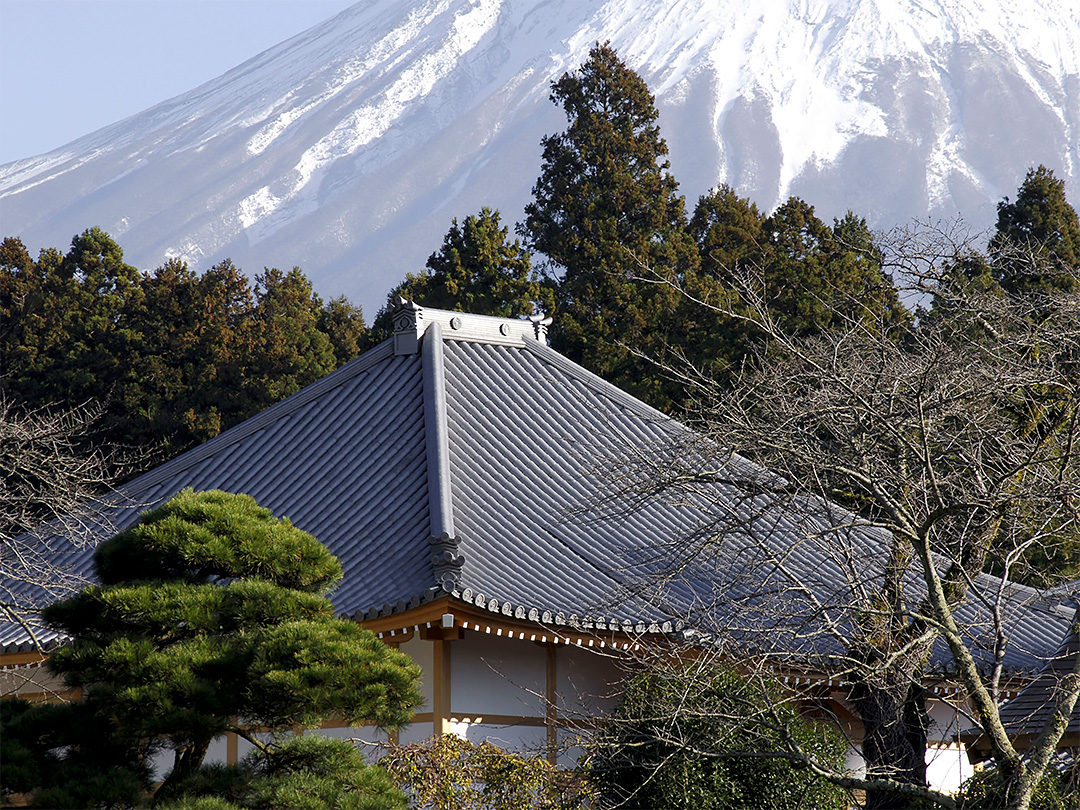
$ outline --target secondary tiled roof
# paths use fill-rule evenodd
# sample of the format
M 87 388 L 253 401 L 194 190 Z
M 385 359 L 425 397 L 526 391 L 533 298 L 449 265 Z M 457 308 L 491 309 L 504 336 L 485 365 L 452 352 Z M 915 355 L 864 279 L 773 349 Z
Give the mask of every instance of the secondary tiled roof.
M 388 615 L 446 595 L 525 620 L 578 622 L 608 627 L 629 622 L 662 629 L 678 622 L 738 628 L 749 617 L 793 650 L 815 635 L 806 631 L 823 604 L 837 603 L 852 576 L 867 582 L 880 574 L 882 536 L 826 503 L 795 511 L 714 481 L 672 497 L 630 503 L 609 497 L 620 462 L 637 454 L 675 454 L 681 462 L 716 466 L 697 449 L 680 450 L 690 431 L 552 351 L 543 340 L 544 322 L 485 318 L 406 305 L 396 313 L 395 337 L 282 402 L 123 487 L 129 503 L 109 515 L 115 530 L 134 523 L 139 509 L 159 504 L 184 487 L 242 492 L 319 538 L 340 558 L 345 581 L 331 597 L 340 613 L 363 620 Z M 1011 586 L 1015 641 L 1005 665 L 1014 670 L 1037 670 L 1062 637 L 1067 621 L 1054 601 L 1021 586 Z M 767 561 L 734 531 L 721 547 L 712 542 L 724 522 L 743 525 L 752 518 L 757 539 L 771 549 Z M 828 524 L 847 524 L 843 561 L 813 540 Z M 0 627 L 0 644 L 10 651 L 26 641 L 21 628 Z M 679 576 L 659 580 L 679 560 Z M 978 630 L 976 606 L 964 617 Z M 89 551 L 74 564 L 89 571 Z M 736 456 L 726 463 L 750 466 Z
M 1048 663 L 1036 679 L 1022 689 L 1018 695 L 1001 708 L 1001 719 L 1010 736 L 1033 736 L 1040 732 L 1053 711 L 1056 697 L 1060 693 L 1059 684 L 1073 670 L 1074 664 L 1080 652 L 1080 638 L 1074 629 L 1064 641 L 1054 658 Z M 1076 702 L 1063 736 L 1072 747 L 1080 746 L 1080 701 Z M 1080 624 L 1080 609 L 1073 619 Z
M 1022 749 L 1030 745 L 1043 730 L 1055 709 L 1062 681 L 1072 672 L 1080 650 L 1080 640 L 1076 628 L 1080 623 L 1080 607 L 1073 616 L 1073 626 L 1054 655 L 1046 664 L 1039 675 L 1000 708 L 1000 717 L 1006 731 L 1017 747 Z M 1080 700 L 1074 706 L 1058 745 L 1059 750 L 1080 748 Z M 991 754 L 990 742 L 980 729 L 974 727 L 960 736 L 976 760 L 988 758 Z M 1064 586 L 1064 594 L 1074 602 L 1080 594 L 1080 580 Z

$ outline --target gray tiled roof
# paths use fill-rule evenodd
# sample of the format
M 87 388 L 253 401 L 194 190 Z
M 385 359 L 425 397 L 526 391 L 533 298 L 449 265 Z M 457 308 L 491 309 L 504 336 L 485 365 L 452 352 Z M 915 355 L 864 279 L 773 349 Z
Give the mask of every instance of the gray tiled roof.
M 1022 689 L 1018 695 L 1001 708 L 1001 720 L 1010 735 L 1037 735 L 1042 729 L 1054 709 L 1054 702 L 1059 690 L 1059 684 L 1072 670 L 1077 656 L 1080 652 L 1080 639 L 1076 632 L 1071 632 L 1064 641 L 1054 657 L 1045 667 L 1036 679 Z M 1073 747 L 1080 745 L 1080 701 L 1077 701 L 1063 735 Z M 1080 622 L 1080 609 L 1075 615 L 1075 621 Z
M 1071 673 L 1080 652 L 1080 637 L 1074 629 L 1069 631 L 1056 652 L 1034 679 L 1001 707 L 1000 718 L 1008 734 L 1020 750 L 1029 746 L 1041 735 L 1056 706 L 1062 681 Z M 1058 750 L 1076 749 L 1080 745 L 1080 701 L 1076 701 L 1058 744 Z M 991 757 L 990 741 L 977 726 L 959 735 L 977 760 Z M 1080 580 L 1059 588 L 1067 596 L 1080 596 Z M 1073 623 L 1080 622 L 1080 607 L 1073 616 Z
M 750 614 L 773 617 L 770 632 L 794 650 L 810 636 L 797 622 L 818 615 L 816 602 L 834 602 L 847 575 L 869 581 L 880 574 L 882 537 L 862 526 L 849 530 L 843 540 L 851 548 L 846 560 L 838 560 L 812 540 L 826 524 L 852 520 L 848 513 L 797 514 L 723 484 L 709 483 L 673 499 L 603 506 L 612 482 L 596 471 L 635 454 L 668 453 L 692 435 L 687 429 L 569 361 L 529 335 L 542 334 L 543 323 L 517 322 L 415 308 L 403 310 L 397 336 L 268 410 L 124 486 L 124 495 L 142 508 L 159 504 L 184 487 L 243 492 L 322 540 L 342 561 L 346 578 L 332 597 L 338 612 L 361 619 L 390 614 L 446 594 L 498 612 L 543 621 L 559 616 L 610 626 L 614 622 L 720 624 L 735 629 Z M 1016 586 L 1012 615 L 1017 640 L 1006 664 L 1013 670 L 1037 670 L 1062 637 L 1068 619 L 1034 591 Z M 725 520 L 742 522 L 756 513 L 755 531 L 768 538 L 769 564 L 740 545 L 737 531 L 721 549 L 711 542 Z M 0 645 L 12 650 L 26 639 L 22 630 L 0 626 Z M 139 509 L 124 506 L 110 516 L 116 529 L 133 523 Z M 657 576 L 683 554 L 681 576 L 660 583 Z M 701 541 L 695 554 L 673 545 L 675 538 Z M 689 451 L 679 463 L 716 463 Z M 75 563 L 89 571 L 89 551 Z M 410 333 L 409 316 L 420 322 Z

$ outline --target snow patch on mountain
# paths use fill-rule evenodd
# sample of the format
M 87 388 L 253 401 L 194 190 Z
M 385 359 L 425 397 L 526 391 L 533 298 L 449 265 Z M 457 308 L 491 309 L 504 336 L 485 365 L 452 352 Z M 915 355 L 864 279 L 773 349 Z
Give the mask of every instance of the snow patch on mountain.
M 917 216 L 965 214 L 978 227 L 988 226 L 996 201 L 1016 188 L 1028 166 L 1044 162 L 1065 179 L 1074 202 L 1080 197 L 1080 5 L 1068 0 L 783 0 L 756 5 L 724 0 L 367 0 L 239 65 L 217 79 L 41 157 L 0 166 L 4 227 L 32 245 L 60 245 L 93 223 L 122 234 L 129 258 L 146 267 L 172 256 L 206 264 L 229 255 L 242 266 L 300 265 L 330 294 L 345 292 L 372 308 L 387 288 L 436 249 L 451 220 L 491 204 L 509 223 L 520 216 L 539 169 L 540 137 L 566 126 L 561 113 L 548 99 L 551 81 L 581 63 L 594 43 L 609 41 L 655 92 L 674 173 L 690 200 L 725 181 L 766 209 L 798 193 L 828 218 L 851 208 L 883 228 Z

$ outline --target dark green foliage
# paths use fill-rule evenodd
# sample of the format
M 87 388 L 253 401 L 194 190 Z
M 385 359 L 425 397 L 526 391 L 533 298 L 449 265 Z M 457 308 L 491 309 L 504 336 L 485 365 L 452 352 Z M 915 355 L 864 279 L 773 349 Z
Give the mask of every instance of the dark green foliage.
M 962 324 L 968 338 L 992 347 L 1003 333 L 1020 338 L 1025 355 L 1016 359 L 1017 365 L 1053 356 L 1075 378 L 1080 372 L 1080 359 L 1074 349 L 1063 343 L 1059 325 L 1071 310 L 1080 291 L 1080 229 L 1076 213 L 1064 196 L 1064 183 L 1043 166 L 1028 172 L 1013 203 L 1006 198 L 998 205 L 998 227 L 985 253 L 966 252 L 949 265 L 947 279 L 934 288 L 931 311 L 922 315 L 922 329 Z M 1080 577 L 1080 531 L 1073 527 L 1051 533 L 1030 545 L 1008 571 L 1009 578 L 1039 587 L 1051 586 Z M 1008 410 L 1026 434 L 1043 437 L 1047 447 L 1053 447 L 1057 436 L 1067 430 L 1077 410 L 1075 387 L 1032 383 L 1022 396 L 1009 399 Z M 1005 557 L 1010 544 L 996 544 L 990 555 L 988 570 L 1005 575 Z M 971 299 L 977 299 L 985 313 L 974 319 L 969 311 Z M 1012 317 L 1001 319 L 1000 312 L 1008 312 Z
M 738 810 L 756 808 L 847 808 L 850 796 L 816 777 L 808 768 L 783 757 L 791 749 L 773 729 L 783 722 L 804 750 L 831 766 L 843 766 L 845 746 L 839 736 L 803 721 L 790 703 L 785 703 L 779 690 L 764 691 L 755 679 L 716 665 L 666 663 L 637 675 L 627 683 L 621 702 L 589 753 L 587 775 L 600 791 L 602 807 Z
M 687 230 L 684 203 L 666 162 L 667 147 L 659 133 L 655 103 L 645 83 L 606 45 L 596 45 L 579 71 L 565 74 L 552 85 L 551 99 L 565 110 L 570 125 L 564 132 L 543 138 L 543 164 L 521 229 L 529 246 L 547 257 L 545 273 L 556 286 L 552 344 L 567 356 L 632 392 L 662 406 L 666 397 L 648 363 L 635 358 L 626 347 L 659 354 L 667 347 L 679 296 L 670 286 L 651 282 L 674 279 L 697 265 L 697 250 Z
M 75 237 L 67 255 L 48 249 L 34 262 L 18 239 L 5 239 L 0 253 L 0 357 L 7 393 L 30 411 L 43 406 L 74 407 L 95 401 L 104 407 L 98 440 L 113 445 L 152 446 L 170 455 L 213 436 L 334 369 L 367 347 L 368 334 L 359 309 L 338 298 L 324 306 L 301 271 L 266 270 L 253 285 L 227 259 L 199 276 L 180 261 L 170 260 L 152 273 L 142 273 L 124 263 L 121 247 L 99 228 L 92 228 Z
M 339 296 L 329 300 L 319 312 L 316 327 L 318 331 L 327 335 L 334 353 L 335 363 L 339 366 L 358 356 L 370 346 L 372 339 L 359 307 L 352 305 L 345 296 Z
M 508 228 L 500 226 L 500 213 L 484 207 L 478 215 L 470 215 L 460 224 L 454 219 L 441 248 L 427 259 L 425 273 L 410 274 L 389 293 L 387 303 L 376 319 L 373 328 L 381 336 L 388 336 L 391 330 L 390 312 L 401 297 L 428 307 L 501 317 L 528 316 L 537 308 L 546 311 L 551 309 L 551 292 L 540 284 L 532 270 L 530 256 L 517 239 L 507 242 Z
M 876 323 L 879 313 L 888 313 L 888 320 L 902 322 L 905 316 L 894 288 L 882 271 L 880 254 L 864 221 L 850 212 L 831 229 L 815 216 L 813 207 L 798 198 L 791 198 L 766 219 L 762 229 L 765 242 L 762 275 L 767 305 L 785 331 L 797 335 L 809 335 L 857 321 Z
M 761 216 L 755 205 L 724 185 L 699 199 L 689 226 L 701 255 L 700 271 L 683 273 L 682 283 L 688 295 L 678 311 L 682 354 L 688 362 L 717 381 L 727 379 L 731 369 L 740 367 L 760 345 L 763 336 L 750 322 L 755 306 L 763 306 L 782 328 L 798 335 L 813 335 L 829 329 L 845 328 L 851 322 L 879 325 L 893 332 L 911 321 L 890 278 L 883 272 L 882 254 L 864 220 L 849 212 L 830 229 L 813 214 L 813 207 L 793 197 L 768 217 Z M 709 311 L 709 307 L 743 314 L 741 318 Z
M 141 516 L 139 523 L 100 546 L 94 555 L 97 578 L 105 586 L 140 580 L 180 580 L 185 583 L 204 583 L 219 579 L 254 578 L 265 580 L 281 587 L 323 595 L 342 578 L 340 564 L 327 549 L 310 535 L 292 526 L 287 520 L 279 521 L 250 497 L 219 492 L 205 492 L 195 496 L 187 489 L 162 506 Z
M 139 349 L 138 335 L 127 323 L 128 313 L 142 306 L 143 297 L 138 270 L 123 263 L 121 248 L 99 229 L 93 228 L 73 238 L 70 252 L 62 258 L 56 250 L 43 251 L 37 262 L 29 262 L 19 240 L 5 239 L 4 262 L 0 269 L 0 319 L 7 325 L 1 334 L 0 355 L 8 396 L 24 402 L 30 410 L 43 406 L 77 407 L 89 401 L 102 402 L 115 393 L 120 398 L 137 379 L 128 361 Z
M 297 267 L 287 273 L 274 268 L 269 268 L 256 277 L 255 294 L 256 304 L 252 313 L 251 325 L 254 331 L 253 354 L 246 374 L 252 415 L 327 374 L 336 367 L 335 351 L 329 337 L 318 329 L 322 307 L 321 299 L 313 292 L 310 282 Z
M 159 803 L 161 810 L 333 810 L 404 810 L 408 803 L 382 768 L 366 764 L 358 750 L 347 741 L 309 735 L 291 739 L 264 752 L 256 750 L 239 766 L 204 766 L 175 787 L 179 798 Z
M 143 514 L 138 525 L 100 545 L 94 561 L 101 583 L 42 611 L 48 624 L 73 639 L 51 655 L 48 666 L 71 686 L 83 688 L 84 702 L 79 708 L 108 726 L 106 738 L 137 751 L 140 762 L 157 750 L 173 751 L 176 763 L 163 788 L 166 796 L 179 797 L 177 785 L 197 771 L 212 740 L 231 730 L 251 740 L 255 729 L 277 733 L 313 726 L 333 715 L 355 723 L 373 721 L 383 727 L 397 727 L 411 720 L 412 711 L 422 700 L 415 685 L 420 672 L 403 654 L 390 650 L 371 633 L 351 622 L 336 618 L 325 594 L 341 577 L 340 563 L 314 538 L 272 515 L 247 496 L 185 490 L 161 507 Z M 361 803 L 328 806 L 369 806 Z
M 1064 181 L 1055 178 L 1052 171 L 1041 165 L 1027 173 L 1014 202 L 1006 198 L 998 205 L 997 229 L 990 243 L 991 252 L 997 255 L 995 273 L 1002 286 L 1010 291 L 1043 292 L 1049 291 L 1076 292 L 1080 290 L 1075 274 L 1060 272 L 1062 267 L 1080 267 L 1080 222 L 1075 211 L 1065 198 Z
M 723 185 L 699 198 L 689 225 L 700 255 L 700 269 L 683 271 L 682 284 L 687 294 L 680 303 L 676 318 L 679 335 L 677 350 L 688 364 L 715 379 L 723 379 L 749 355 L 756 343 L 757 332 L 745 322 L 720 314 L 715 308 L 739 307 L 739 296 L 734 290 L 736 276 L 759 271 L 764 261 L 762 229 L 765 219 L 749 199 L 740 197 L 729 186 Z
M 761 336 L 742 320 L 717 314 L 718 309 L 740 308 L 739 286 L 750 273 L 764 289 L 762 302 L 784 327 L 805 335 L 840 326 L 851 319 L 876 323 L 878 313 L 887 312 L 886 324 L 900 326 L 908 320 L 865 222 L 850 213 L 831 229 L 814 216 L 812 207 L 794 197 L 767 217 L 725 185 L 700 198 L 690 222 L 665 158 L 668 150 L 658 130 L 656 107 L 645 83 L 606 44 L 595 46 L 580 69 L 554 82 L 551 98 L 564 108 L 570 124 L 564 132 L 543 138 L 543 165 L 520 229 L 530 247 L 546 257 L 544 272 L 555 293 L 552 345 L 574 360 L 664 411 L 686 407 L 687 383 L 701 372 L 722 378 L 746 359 Z M 667 374 L 656 369 L 654 360 L 668 365 Z
M 763 226 L 765 218 L 748 198 L 739 197 L 733 189 L 725 184 L 699 198 L 690 222 L 690 230 L 700 253 L 701 271 L 704 275 L 725 282 L 730 282 L 731 274 L 742 265 L 760 266 L 763 260 Z
M 110 722 L 85 704 L 31 704 L 18 698 L 0 700 L 0 790 L 5 798 L 11 794 L 31 794 L 31 807 L 71 808 L 134 806 L 151 785 L 150 767 L 139 751 L 137 744 L 111 734 Z
M 959 810 L 994 810 L 1006 806 L 1008 798 L 999 769 L 989 764 L 965 782 L 961 788 Z M 1031 810 L 1076 810 L 1080 805 L 1080 795 L 1077 791 L 1077 786 L 1069 786 L 1063 778 L 1051 767 L 1046 772 L 1035 789 L 1030 805 Z
M 844 316 L 868 324 L 877 324 L 895 337 L 898 330 L 910 327 L 912 323 L 911 313 L 904 307 L 891 277 L 885 273 L 883 266 L 884 256 L 865 220 L 849 210 L 842 219 L 834 220 L 832 231 L 833 250 L 828 263 L 832 283 L 837 295 L 837 309 Z

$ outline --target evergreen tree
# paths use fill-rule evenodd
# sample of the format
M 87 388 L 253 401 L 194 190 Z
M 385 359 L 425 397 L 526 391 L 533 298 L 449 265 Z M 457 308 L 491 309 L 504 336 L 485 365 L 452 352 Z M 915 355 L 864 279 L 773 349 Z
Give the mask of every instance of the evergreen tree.
M 247 375 L 247 385 L 253 413 L 297 391 L 336 368 L 335 351 L 329 337 L 318 329 L 322 306 L 321 299 L 314 292 L 309 281 L 297 267 L 286 274 L 276 268 L 269 268 L 256 277 L 256 304 L 252 314 L 255 331 L 254 348 Z
M 687 363 L 715 380 L 727 378 L 732 370 L 741 366 L 763 337 L 751 324 L 753 318 L 724 316 L 721 312 L 734 308 L 747 316 L 751 302 L 741 300 L 736 290 L 752 278 L 751 285 L 760 287 L 760 300 L 753 305 L 765 307 L 784 327 L 803 335 L 840 327 L 852 319 L 868 324 L 886 324 L 892 332 L 911 321 L 891 280 L 883 270 L 882 255 L 865 220 L 849 212 L 830 228 L 814 215 L 813 208 L 797 197 L 789 200 L 768 217 L 762 216 L 755 205 L 725 185 L 700 198 L 689 225 L 702 259 L 699 271 L 683 273 L 682 284 L 687 293 L 677 318 L 682 333 L 679 348 Z
M 45 609 L 43 618 L 71 640 L 53 653 L 47 665 L 71 687 L 83 690 L 83 703 L 69 705 L 70 722 L 54 724 L 54 735 L 23 735 L 19 742 L 41 762 L 50 761 L 35 789 L 54 793 L 63 788 L 50 777 L 64 764 L 115 766 L 138 776 L 157 751 L 172 751 L 175 763 L 156 796 L 178 798 L 198 772 L 211 742 L 229 731 L 240 735 L 267 757 L 279 756 L 277 745 L 259 734 L 291 734 L 296 727 L 312 727 L 333 715 L 354 723 L 373 721 L 387 729 L 405 724 L 422 698 L 417 689 L 418 667 L 355 623 L 337 618 L 325 594 L 341 579 L 341 566 L 323 545 L 285 520 L 278 520 L 247 496 L 185 490 L 161 507 L 143 514 L 137 525 L 100 545 L 93 557 L 98 584 Z M 94 742 L 83 739 L 74 715 L 88 714 L 103 736 Z M 385 803 L 369 795 L 370 807 L 400 805 L 385 778 L 371 783 L 377 791 L 389 792 Z M 100 762 L 100 753 L 112 750 L 116 755 L 111 762 Z M 23 731 L 33 730 L 32 716 L 22 720 Z
M 662 406 L 667 398 L 659 388 L 649 364 L 635 359 L 625 345 L 651 354 L 665 351 L 674 323 L 677 295 L 668 286 L 651 282 L 675 279 L 697 265 L 697 251 L 688 233 L 683 200 L 666 161 L 667 148 L 658 130 L 655 103 L 644 81 L 620 60 L 611 46 L 597 44 L 579 70 L 565 74 L 552 85 L 551 99 L 562 106 L 570 123 L 564 132 L 543 138 L 543 164 L 521 230 L 531 248 L 547 256 L 546 273 L 555 286 L 555 323 L 552 333 L 553 344 L 566 355 L 619 385 Z
M 811 334 L 827 327 L 835 314 L 831 307 L 833 296 L 826 267 L 827 259 L 833 248 L 832 233 L 824 223 L 814 215 L 813 207 L 794 196 L 781 205 L 767 220 L 763 229 L 767 245 L 764 272 L 765 293 L 769 308 L 779 318 L 785 329 L 798 334 Z
M 893 279 L 884 272 L 884 256 L 865 220 L 848 210 L 843 218 L 834 220 L 832 231 L 833 251 L 828 263 L 831 277 L 840 294 L 847 296 L 847 304 L 842 297 L 835 302 L 842 315 L 860 320 L 865 324 L 878 323 L 883 325 L 892 333 L 911 324 L 911 313 L 903 306 Z M 841 285 L 848 284 L 846 291 Z
M 738 305 L 738 297 L 733 291 L 734 274 L 759 272 L 763 264 L 763 226 L 765 218 L 749 199 L 740 197 L 730 186 L 722 185 L 699 198 L 689 225 L 689 231 L 695 242 L 700 256 L 700 266 L 695 270 L 684 271 L 681 279 L 686 295 L 680 303 L 676 318 L 678 337 L 673 341 L 672 360 L 695 375 L 700 371 L 716 379 L 725 377 L 747 357 L 754 343 L 755 332 L 742 321 L 721 315 L 714 309 Z M 680 392 L 677 400 L 684 405 L 687 394 Z
M 0 703 L 0 789 L 7 807 L 10 794 L 22 794 L 31 797 L 31 807 L 50 808 L 137 807 L 152 785 L 153 775 L 150 762 L 140 751 L 138 741 L 114 735 L 111 720 L 84 703 L 34 704 L 17 697 L 5 697 Z
M 358 356 L 369 348 L 372 343 L 371 331 L 367 328 L 361 308 L 350 303 L 345 296 L 338 296 L 328 301 L 319 312 L 317 329 L 328 336 L 334 353 L 336 367 L 340 366 Z
M 763 259 L 763 226 L 765 218 L 748 198 L 742 198 L 728 185 L 724 184 L 699 198 L 690 222 L 690 231 L 698 247 L 702 273 L 709 277 L 722 280 L 740 266 L 747 265 L 759 266 Z
M 907 318 L 894 287 L 882 270 L 881 255 L 865 222 L 850 212 L 831 229 L 815 216 L 813 206 L 794 196 L 779 207 L 764 223 L 765 250 L 762 278 L 767 306 L 785 331 L 799 335 L 811 335 L 830 328 L 842 328 L 847 321 L 881 322 L 879 315 L 886 314 L 885 323 L 899 325 Z
M 141 305 L 142 294 L 138 270 L 124 263 L 121 248 L 99 228 L 92 228 L 73 238 L 70 251 L 62 257 L 56 250 L 43 251 L 37 263 L 27 264 L 27 253 L 18 240 L 6 240 L 5 260 L 0 272 L 5 322 L 2 363 L 8 395 L 26 402 L 31 408 L 52 405 L 78 407 L 87 402 L 105 402 L 124 395 L 127 387 L 138 382 L 127 361 L 138 351 L 137 337 L 127 326 L 127 317 Z
M 391 331 L 390 314 L 400 297 L 411 300 L 423 306 L 500 317 L 529 316 L 537 308 L 546 311 L 551 309 L 551 292 L 540 284 L 532 270 L 530 256 L 517 239 L 508 242 L 508 228 L 500 225 L 500 213 L 484 206 L 478 215 L 470 215 L 460 224 L 454 219 L 440 249 L 427 259 L 425 272 L 408 276 L 388 294 L 387 303 L 376 318 L 373 328 L 382 337 Z
M 310 735 L 290 739 L 266 751 L 255 750 L 237 766 L 210 765 L 205 766 L 180 783 L 172 793 L 180 798 L 156 803 L 159 810 L 404 810 L 408 805 L 405 796 L 394 787 L 387 772 L 381 767 L 370 767 L 361 754 L 349 741 Z
M 997 230 L 990 243 L 991 252 L 997 254 L 995 269 L 998 280 L 1009 291 L 1047 291 L 1054 289 L 1064 292 L 1078 292 L 1075 274 L 1060 272 L 1063 267 L 1077 267 L 1080 263 L 1080 225 L 1075 209 L 1067 202 L 1063 181 L 1055 178 L 1052 171 L 1041 165 L 1035 169 L 1029 170 L 1013 203 L 1007 197 L 998 204 Z
M 227 259 L 199 275 L 180 261 L 172 259 L 151 273 L 141 273 L 123 262 L 122 249 L 102 231 L 94 227 L 75 237 L 66 256 L 50 248 L 33 261 L 19 239 L 7 238 L 0 249 L 0 365 L 7 394 L 29 412 L 47 406 L 74 409 L 92 401 L 103 407 L 97 440 L 114 445 L 140 445 L 169 456 L 216 435 L 356 356 L 370 342 L 360 309 L 339 298 L 324 306 L 301 271 L 266 270 L 254 285 Z
M 184 263 L 173 260 L 144 277 L 145 303 L 133 326 L 142 336 L 142 351 L 130 360 L 139 372 L 141 399 L 129 401 L 120 422 L 135 440 L 144 444 L 163 443 L 167 452 L 174 452 L 214 436 L 252 410 L 245 395 L 246 371 L 254 351 L 255 331 L 252 327 L 254 304 L 249 282 L 228 259 L 198 275 Z
M 1080 295 L 1080 227 L 1076 213 L 1065 197 L 1064 185 L 1047 167 L 1028 170 L 1013 203 L 1007 197 L 998 205 L 998 224 L 985 254 L 969 252 L 950 266 L 950 284 L 936 287 L 930 317 L 949 322 L 966 316 L 962 304 L 973 296 L 985 296 L 988 300 L 1009 301 L 1025 316 L 1025 329 L 1031 330 L 1029 351 L 1038 356 L 1061 349 L 1055 323 L 1047 320 L 1049 312 L 1062 309 L 1061 302 Z M 1080 577 L 1080 531 L 1074 530 L 1056 533 L 1030 545 L 1007 572 L 1009 578 L 1042 588 Z M 1047 441 L 1067 430 L 1076 410 L 1070 390 L 1052 386 L 1035 386 L 1011 403 L 1014 418 L 1032 435 L 1043 435 Z M 990 571 L 1005 575 L 1005 551 L 998 544 L 991 553 Z M 1073 350 L 1068 364 L 1077 374 L 1077 352 Z

